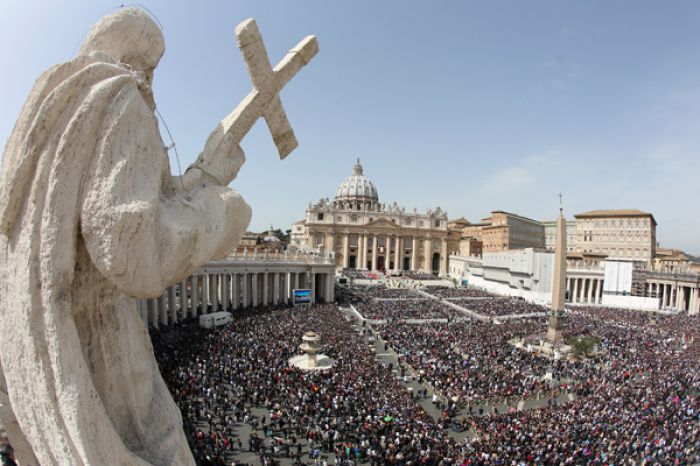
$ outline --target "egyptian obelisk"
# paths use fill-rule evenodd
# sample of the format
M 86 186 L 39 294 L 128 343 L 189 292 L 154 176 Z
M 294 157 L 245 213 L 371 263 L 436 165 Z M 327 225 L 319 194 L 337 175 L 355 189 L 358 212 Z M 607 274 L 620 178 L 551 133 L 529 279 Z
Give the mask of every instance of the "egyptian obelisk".
M 567 249 L 566 234 L 566 221 L 563 212 L 563 208 L 560 206 L 560 214 L 556 221 L 557 231 L 555 249 L 555 260 L 551 304 L 551 312 L 547 334 L 547 340 L 553 343 L 559 343 L 563 339 L 561 331 L 563 323 L 561 319 L 564 309 L 566 285 L 566 253 Z

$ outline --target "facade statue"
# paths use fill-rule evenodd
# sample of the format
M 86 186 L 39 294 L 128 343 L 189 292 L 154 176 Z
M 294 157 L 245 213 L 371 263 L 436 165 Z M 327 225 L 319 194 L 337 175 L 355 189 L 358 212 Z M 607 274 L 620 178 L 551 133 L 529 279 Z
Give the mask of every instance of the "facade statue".
M 151 87 L 154 71 L 164 51 L 164 37 L 155 22 L 140 8 L 123 8 L 101 19 L 91 30 L 74 59 L 49 69 L 37 79 L 5 148 L 0 176 L 0 288 L 0 418 L 21 465 L 194 465 L 194 461 L 183 432 L 181 416 L 158 370 L 147 330 L 137 311 L 137 299 L 159 297 L 167 286 L 181 281 L 208 260 L 223 257 L 235 246 L 251 220 L 251 209 L 237 192 L 227 188 L 246 159 L 239 142 L 260 116 L 265 117 L 282 158 L 297 145 L 278 96 L 280 89 L 318 52 L 315 37 L 307 37 L 272 71 L 254 20 L 246 20 L 236 30 L 239 45 L 253 82 L 253 90 L 211 133 L 200 156 L 182 178 L 170 176 L 167 152 L 159 133 Z

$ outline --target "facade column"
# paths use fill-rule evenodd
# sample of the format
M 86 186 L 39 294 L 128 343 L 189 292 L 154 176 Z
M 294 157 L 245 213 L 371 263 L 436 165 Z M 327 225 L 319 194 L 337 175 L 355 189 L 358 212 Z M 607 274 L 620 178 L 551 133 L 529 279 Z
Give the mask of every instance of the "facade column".
M 368 244 L 369 240 L 367 234 L 363 234 L 362 237 L 362 245 L 361 266 L 360 268 L 364 270 L 367 268 L 367 262 Z
M 588 278 L 587 301 L 589 304 L 592 303 L 593 291 L 593 280 Z
M 578 278 L 573 278 L 574 282 L 574 286 L 573 297 L 572 302 L 578 302 Z
M 600 280 L 596 279 L 594 281 L 593 298 L 595 304 L 599 304 L 598 301 L 598 289 L 600 285 Z
M 602 278 L 601 280 L 599 280 L 598 297 L 598 301 L 601 305 L 602 304 L 602 300 L 604 284 L 604 280 Z
M 424 239 L 424 264 L 423 271 L 426 273 L 432 273 L 432 239 L 429 237 Z
M 411 238 L 411 248 L 412 246 L 411 255 L 411 259 L 410 270 L 413 271 L 418 271 L 417 264 L 418 266 L 418 242 L 415 236 L 414 236 L 412 237 Z
M 441 244 L 440 265 L 440 275 L 447 275 L 447 266 L 448 260 L 447 253 L 448 255 L 447 246 L 447 238 L 441 240 Z
M 324 240 L 324 249 L 327 255 L 334 251 L 334 237 L 333 233 L 326 233 Z
M 691 306 L 690 304 L 688 314 L 691 315 L 698 314 L 700 311 L 700 288 L 693 288 L 692 291 Z
M 349 233 L 348 235 L 347 233 L 343 235 L 343 268 L 346 269 L 349 267 Z
M 378 243 L 378 239 L 377 234 L 373 235 L 372 244 L 372 264 L 371 269 L 374 271 L 378 270 L 377 269 L 377 259 Z
M 168 313 L 169 323 L 172 324 L 177 323 L 176 295 L 174 286 L 169 286 L 167 292 L 168 290 Z
M 326 302 L 330 303 L 334 302 L 334 276 L 330 273 L 326 274 L 325 287 L 325 298 Z
M 296 272 L 295 274 L 294 272 L 294 285 L 293 289 L 299 289 L 300 279 L 300 273 Z
M 402 268 L 401 262 L 402 260 L 402 255 L 401 251 L 402 247 L 402 240 L 401 236 L 396 236 L 395 241 L 394 265 L 394 270 L 399 272 Z
M 675 306 L 676 310 L 680 310 L 682 309 L 683 301 L 683 287 L 680 285 L 676 285 L 675 288 L 676 293 Z

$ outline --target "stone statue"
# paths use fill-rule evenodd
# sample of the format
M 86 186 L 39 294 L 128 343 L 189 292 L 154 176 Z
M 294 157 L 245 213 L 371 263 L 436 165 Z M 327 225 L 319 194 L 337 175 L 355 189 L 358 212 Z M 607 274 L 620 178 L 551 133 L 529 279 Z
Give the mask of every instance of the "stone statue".
M 61 465 L 194 465 L 183 431 L 181 415 L 158 371 L 148 333 L 137 311 L 137 298 L 159 297 L 166 286 L 179 282 L 208 260 L 225 256 L 237 243 L 251 219 L 251 209 L 237 193 L 227 187 L 246 159 L 238 144 L 259 117 L 265 117 L 282 159 L 297 146 L 279 99 L 279 91 L 319 50 L 314 37 L 307 37 L 272 70 L 254 20 L 243 21 L 235 31 L 254 89 L 212 132 L 195 164 L 180 179 L 170 175 L 167 152 L 159 133 L 151 84 L 154 71 L 164 51 L 164 37 L 154 21 L 140 8 L 124 8 L 103 18 L 93 27 L 73 60 L 50 68 L 37 79 L 6 145 L 0 176 L 0 322 L 0 418 L 21 464 Z

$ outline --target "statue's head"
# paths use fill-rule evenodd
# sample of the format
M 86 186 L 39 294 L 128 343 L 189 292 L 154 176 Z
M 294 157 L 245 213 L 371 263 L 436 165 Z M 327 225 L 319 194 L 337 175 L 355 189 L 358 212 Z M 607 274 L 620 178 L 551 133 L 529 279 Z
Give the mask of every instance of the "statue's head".
M 150 80 L 153 72 L 164 52 L 164 38 L 160 29 L 151 16 L 142 9 L 137 7 L 126 7 L 104 17 L 94 25 L 83 42 L 79 51 L 79 55 L 95 52 L 104 53 L 117 59 L 121 62 L 129 65 L 136 71 L 144 73 Z

